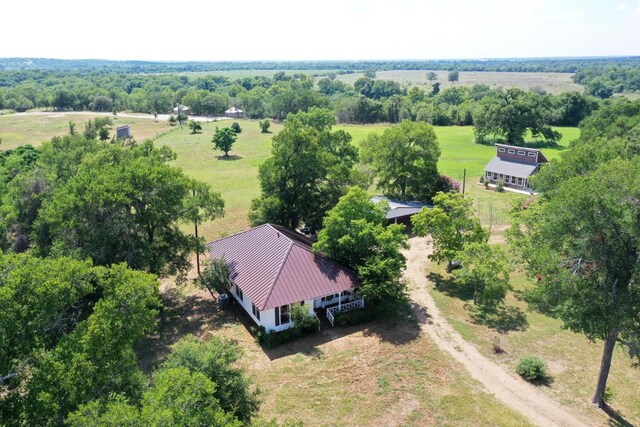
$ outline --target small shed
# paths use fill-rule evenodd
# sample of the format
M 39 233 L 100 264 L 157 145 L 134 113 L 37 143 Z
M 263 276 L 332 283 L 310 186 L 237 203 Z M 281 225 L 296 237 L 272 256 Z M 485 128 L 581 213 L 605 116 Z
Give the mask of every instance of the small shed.
M 187 115 L 189 114 L 189 107 L 183 105 L 179 105 L 177 106 L 172 109 L 174 115 L 184 114 Z
M 231 108 L 225 111 L 225 117 L 240 119 L 243 118 L 244 114 L 243 110 L 234 107 Z
M 124 125 L 116 128 L 116 138 L 118 139 L 131 138 L 132 136 L 131 132 L 130 125 Z
M 432 208 L 432 205 L 417 201 L 404 201 L 390 198 L 383 196 L 375 196 L 370 199 L 371 201 L 377 204 L 383 201 L 387 203 L 390 209 L 386 213 L 387 224 L 399 223 L 407 225 L 409 228 L 411 225 L 410 218 L 419 212 L 424 208 Z

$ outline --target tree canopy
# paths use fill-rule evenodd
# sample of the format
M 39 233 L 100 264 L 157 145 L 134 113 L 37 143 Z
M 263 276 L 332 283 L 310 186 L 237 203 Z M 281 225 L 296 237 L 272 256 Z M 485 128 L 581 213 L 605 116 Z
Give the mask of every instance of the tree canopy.
M 396 196 L 404 199 L 413 198 L 428 200 L 435 194 L 439 180 L 437 165 L 440 154 L 440 150 L 435 133 L 432 126 L 426 123 L 419 123 L 406 121 L 385 130 L 382 135 L 370 134 L 362 144 L 362 159 L 371 168 L 375 175 L 377 184 L 387 195 Z
M 216 149 L 223 151 L 225 157 L 228 157 L 228 153 L 231 149 L 237 138 L 237 133 L 231 128 L 227 127 L 222 129 L 216 128 L 212 141 Z
M 474 114 L 475 134 L 476 142 L 483 143 L 492 137 L 509 144 L 519 145 L 524 144 L 524 137 L 528 130 L 534 138 L 541 137 L 554 144 L 561 136 L 558 132 L 551 129 L 548 125 L 552 119 L 550 115 L 552 110 L 547 104 L 549 100 L 534 93 L 515 88 L 510 88 L 503 91 L 496 92 L 493 96 L 484 98 L 478 105 Z
M 273 138 L 272 156 L 259 166 L 259 177 L 261 189 L 261 196 L 253 200 L 249 219 L 253 225 L 270 222 L 282 225 L 291 229 L 295 229 L 302 224 L 318 229 L 326 211 L 334 206 L 350 185 L 362 183 L 362 177 L 353 169 L 358 160 L 357 149 L 351 145 L 351 136 L 343 131 L 331 131 L 336 119 L 330 110 L 312 108 L 309 112 L 289 115 L 284 124 L 284 129 Z
M 407 238 L 403 231 L 405 226 L 394 224 L 386 226 L 385 208 L 372 202 L 369 194 L 360 188 L 353 187 L 342 197 L 334 208 L 328 211 L 323 221 L 323 227 L 318 234 L 318 240 L 314 245 L 314 249 L 332 258 L 353 268 L 357 271 L 362 283 L 358 291 L 362 295 L 384 308 L 395 304 L 404 298 L 406 286 L 402 278 L 402 273 L 406 266 L 406 260 L 400 250 L 408 247 Z
M 420 236 L 431 235 L 433 241 L 434 249 L 429 258 L 437 262 L 447 261 L 449 267 L 467 244 L 485 242 L 489 235 L 481 226 L 472 208 L 472 200 L 459 193 L 454 192 L 446 193 L 439 192 L 433 199 L 434 205 L 432 209 L 427 208 L 423 209 L 417 214 L 412 217 L 412 223 L 414 227 L 414 232 Z

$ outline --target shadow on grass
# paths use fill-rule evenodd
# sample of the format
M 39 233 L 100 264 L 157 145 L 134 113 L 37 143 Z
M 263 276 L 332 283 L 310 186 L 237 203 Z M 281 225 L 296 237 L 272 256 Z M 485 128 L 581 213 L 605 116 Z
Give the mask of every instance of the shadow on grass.
M 469 301 L 473 299 L 473 289 L 456 282 L 453 276 L 446 277 L 438 273 L 432 272 L 427 275 L 428 279 L 433 283 L 436 290 L 450 297 L 456 298 L 465 301 Z
M 242 156 L 236 155 L 230 155 L 226 156 L 222 155 L 218 155 L 217 157 L 216 155 L 216 159 L 224 161 L 233 161 L 242 159 Z
M 634 425 L 623 417 L 621 413 L 610 407 L 611 406 L 605 405 L 602 409 L 609 418 L 607 425 L 611 426 L 622 427 L 633 427 Z
M 500 304 L 494 307 L 478 306 L 474 306 L 470 304 L 465 304 L 465 308 L 469 311 L 472 318 L 477 324 L 481 324 L 502 333 L 506 333 L 512 331 L 523 331 L 527 329 L 528 323 L 526 315 L 521 309 L 517 307 Z
M 161 293 L 163 307 L 160 314 L 160 319 L 155 332 L 137 344 L 136 349 L 141 367 L 146 373 L 150 373 L 155 366 L 163 361 L 171 350 L 171 346 L 185 336 L 191 334 L 199 336 L 208 330 L 220 328 L 224 324 L 235 322 L 233 314 L 219 309 L 217 302 L 204 293 L 200 293 L 187 296 L 182 295 L 179 289 L 172 288 Z
M 356 325 L 342 326 L 332 326 L 321 314 L 321 328 L 318 332 L 303 336 L 292 341 L 284 343 L 272 348 L 268 348 L 263 345 L 260 346 L 269 359 L 273 360 L 297 354 L 301 354 L 316 359 L 322 358 L 325 352 L 319 347 L 326 343 L 360 332 L 366 337 L 376 337 L 383 341 L 398 345 L 404 345 L 418 338 L 420 333 L 420 324 L 412 312 L 412 307 L 406 302 L 396 307 L 393 316 L 389 315 Z M 238 313 L 237 318 L 254 337 L 257 327 L 249 316 L 241 309 L 237 309 Z

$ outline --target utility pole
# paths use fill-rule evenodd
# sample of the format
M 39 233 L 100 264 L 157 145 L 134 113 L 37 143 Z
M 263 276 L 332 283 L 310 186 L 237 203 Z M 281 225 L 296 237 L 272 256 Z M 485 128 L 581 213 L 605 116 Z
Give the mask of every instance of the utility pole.
M 466 182 L 466 167 L 463 171 L 463 179 L 462 194 L 466 193 L 465 192 Z

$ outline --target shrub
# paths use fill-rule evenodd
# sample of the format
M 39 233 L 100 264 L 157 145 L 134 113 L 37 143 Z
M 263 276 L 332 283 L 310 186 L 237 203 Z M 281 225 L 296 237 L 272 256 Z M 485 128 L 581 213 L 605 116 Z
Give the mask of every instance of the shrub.
M 484 181 L 484 187 L 487 188 L 489 187 L 490 181 L 488 178 Z
M 230 127 L 236 134 L 240 134 L 242 131 L 241 127 L 240 127 L 239 123 L 235 122 L 234 121 Z
M 501 179 L 497 181 L 496 190 L 498 192 L 504 192 L 504 180 Z
M 296 305 L 298 304 L 292 306 L 291 317 L 293 321 L 296 328 L 300 329 L 304 333 L 317 331 L 320 325 L 320 321 L 318 317 L 314 315 L 310 314 L 309 310 L 307 305 Z
M 268 133 L 271 125 L 271 123 L 269 119 L 259 120 L 259 124 L 261 131 L 261 133 Z
M 543 360 L 536 356 L 526 356 L 521 359 L 516 368 L 516 372 L 524 378 L 529 381 L 534 381 L 543 379 L 547 377 L 547 365 Z
M 334 322 L 335 326 L 345 326 L 356 325 L 368 322 L 374 319 L 375 313 L 373 309 L 368 306 L 367 307 L 346 312 L 339 313 L 335 315 L 335 320 Z
M 492 344 L 492 349 L 495 354 L 500 354 L 504 353 L 504 350 L 500 337 L 496 335 L 497 336 L 493 336 L 491 340 Z
M 320 322 L 317 316 L 311 315 L 308 311 L 308 306 L 292 305 L 291 317 L 294 322 L 294 327 L 280 332 L 276 332 L 272 330 L 268 334 L 265 328 L 261 326 L 255 333 L 255 337 L 258 343 L 269 349 L 273 348 L 277 346 L 297 339 L 309 334 L 316 332 L 319 328 Z
M 484 174 L 483 176 L 480 176 L 479 182 L 480 184 L 484 184 L 485 180 Z
M 174 115 L 170 115 L 168 121 L 169 125 L 171 126 L 175 126 L 177 122 L 176 117 Z
M 605 390 L 602 396 L 603 401 L 607 404 L 610 404 L 613 400 L 615 396 L 615 392 L 612 387 L 606 386 Z
M 461 190 L 461 183 L 451 177 L 445 175 L 441 175 L 438 182 L 437 187 L 437 192 L 442 192 L 447 193 L 451 191 L 460 192 Z

